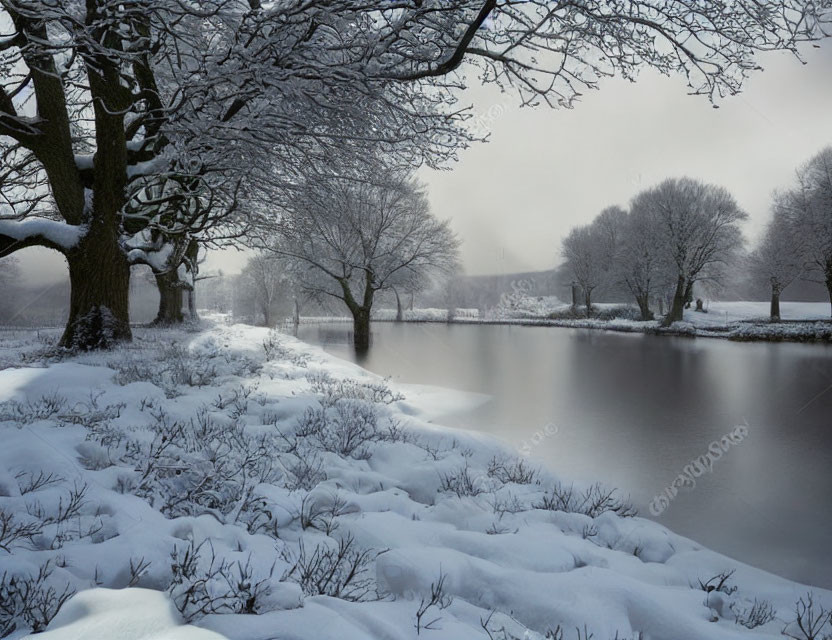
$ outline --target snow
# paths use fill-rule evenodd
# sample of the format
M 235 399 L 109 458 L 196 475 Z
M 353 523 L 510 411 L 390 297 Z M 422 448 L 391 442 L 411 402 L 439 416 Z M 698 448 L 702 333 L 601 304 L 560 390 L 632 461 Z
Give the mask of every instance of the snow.
M 18 522 L 39 525 L 38 533 L 0 548 L 0 575 L 32 576 L 49 560 L 48 586 L 77 591 L 40 636 L 48 640 L 181 640 L 200 639 L 430 640 L 505 639 L 541 640 L 560 626 L 566 640 L 585 626 L 596 640 L 643 638 L 658 640 L 780 638 L 783 625 L 793 622 L 795 601 L 811 590 L 705 549 L 648 519 L 581 507 L 577 494 L 592 488 L 573 484 L 489 435 L 441 427 L 442 416 L 474 407 L 488 398 L 421 385 L 393 385 L 320 349 L 264 329 L 209 321 L 199 331 L 135 329 L 135 342 L 110 352 L 57 359 L 43 346 L 44 334 L 0 334 L 0 401 L 0 509 Z M 318 589 L 297 570 L 342 544 L 354 560 L 369 597 L 348 600 L 344 590 Z M 349 449 L 337 412 L 372 417 L 377 423 L 361 446 Z M 756 600 L 771 602 L 779 618 L 752 630 L 737 624 L 735 615 Z M 697 583 L 732 568 L 736 592 L 704 592 Z M 442 575 L 446 599 L 427 611 L 417 634 L 417 610 Z M 74 490 L 86 487 L 79 509 L 63 522 L 57 517 Z M 188 601 L 189 592 L 213 601 L 201 614 Z M 832 592 L 811 588 L 817 604 L 832 607 Z M 41 471 L 60 480 L 28 491 Z M 29 629 L 21 620 L 10 638 L 21 638 Z M 323 423 L 303 419 L 323 415 Z
M 111 590 L 98 588 L 81 592 L 72 598 L 55 617 L 50 625 L 50 630 L 34 637 L 45 640 L 85 640 L 89 638 L 117 638 L 121 640 L 223 640 L 223 636 L 217 633 L 191 626 L 183 625 L 181 617 L 168 599 L 161 592 L 144 589 Z
M 638 314 L 636 309 L 625 304 L 603 303 L 593 304 L 594 312 L 614 316 L 617 311 L 628 317 L 612 317 L 608 319 L 582 317 L 582 306 L 572 313 L 570 306 L 553 297 L 507 296 L 501 305 L 482 316 L 472 313 L 456 313 L 452 321 L 458 323 L 513 324 L 531 326 L 547 326 L 675 335 L 743 340 L 832 342 L 832 324 L 830 320 L 830 304 L 825 302 L 781 302 L 781 323 L 769 322 L 769 303 L 744 301 L 710 302 L 705 305 L 706 313 L 690 309 L 684 310 L 684 320 L 667 329 L 661 328 L 659 320 L 649 321 L 637 320 Z M 405 312 L 403 320 L 418 322 L 447 322 L 447 309 L 417 309 Z M 302 323 L 351 322 L 349 318 L 301 317 Z M 395 317 L 395 311 L 380 308 L 373 316 L 376 321 L 392 321 Z
M 33 237 L 39 236 L 44 238 L 51 243 L 65 249 L 70 249 L 77 245 L 87 231 L 87 227 L 83 225 L 73 225 L 44 218 L 33 217 L 22 221 L 0 220 L 0 234 L 5 235 L 17 240 L 23 241 Z
M 685 310 L 685 319 L 698 327 L 705 327 L 717 325 L 725 325 L 748 321 L 760 321 L 767 322 L 769 318 L 770 302 L 736 301 L 730 302 L 711 302 L 705 306 L 707 313 L 703 313 L 692 310 Z M 781 320 L 830 320 L 830 304 L 826 302 L 781 302 Z

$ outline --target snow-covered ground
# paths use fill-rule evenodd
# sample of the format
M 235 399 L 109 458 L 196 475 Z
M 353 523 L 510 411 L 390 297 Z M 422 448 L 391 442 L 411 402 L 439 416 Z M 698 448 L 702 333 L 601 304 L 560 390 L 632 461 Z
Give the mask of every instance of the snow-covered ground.
M 802 640 L 795 618 L 812 591 L 813 614 L 832 607 L 832 592 L 795 584 L 705 549 L 651 521 L 630 515 L 625 497 L 596 486 L 576 486 L 488 436 L 436 426 L 432 419 L 482 403 L 482 397 L 419 386 L 394 386 L 319 349 L 260 328 L 208 322 L 198 331 L 137 330 L 134 343 L 108 353 L 61 357 L 48 349 L 56 335 L 27 332 L 0 333 L 0 635 L 15 638 L 46 628 L 44 640 L 238 640 L 308 640 L 629 639 L 672 640 L 780 638 L 783 628 Z
M 830 304 L 825 302 L 781 302 L 781 323 L 769 323 L 769 302 L 706 302 L 704 313 L 690 309 L 684 310 L 684 320 L 668 330 L 660 329 L 658 321 L 639 321 L 637 309 L 629 305 L 618 303 L 597 303 L 592 306 L 597 317 L 584 318 L 581 306 L 574 313 L 569 305 L 554 297 L 531 298 L 514 296 L 499 307 L 482 315 L 475 310 L 457 310 L 452 322 L 473 324 L 484 323 L 536 325 L 611 330 L 629 332 L 645 332 L 747 340 L 782 340 L 832 342 L 832 324 L 830 320 Z M 447 309 L 415 309 L 405 312 L 404 320 L 418 322 L 447 322 Z M 395 310 L 380 309 L 373 313 L 376 321 L 390 321 L 395 319 Z M 304 318 L 302 323 L 351 322 L 349 318 Z

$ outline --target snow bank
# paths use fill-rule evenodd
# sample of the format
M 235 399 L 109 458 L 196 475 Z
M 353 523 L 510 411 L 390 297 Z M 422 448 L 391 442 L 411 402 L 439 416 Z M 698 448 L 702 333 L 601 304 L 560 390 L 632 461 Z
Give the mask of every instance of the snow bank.
M 46 628 L 45 638 L 90 640 L 224 638 L 231 640 L 283 639 L 348 640 L 585 639 L 584 628 L 596 640 L 647 638 L 657 640 L 780 638 L 783 625 L 793 623 L 795 603 L 808 589 L 707 550 L 649 520 L 633 517 L 624 497 L 597 486 L 575 486 L 486 435 L 436 426 L 439 415 L 484 400 L 427 387 L 393 386 L 354 365 L 287 336 L 256 327 L 214 326 L 195 332 L 136 329 L 134 343 L 104 354 L 82 354 L 57 363 L 37 356 L 43 339 L 0 341 L 0 350 L 32 365 L 0 369 L 0 600 L 0 629 L 12 639 Z M 735 571 L 723 587 L 709 592 L 698 585 L 729 571 Z M 766 603 L 776 616 L 750 622 L 754 603 Z M 832 607 L 832 592 L 814 589 L 815 607 Z
M 161 592 L 144 589 L 111 590 L 98 588 L 78 593 L 65 604 L 52 621 L 48 631 L 32 637 L 44 640 L 85 640 L 97 638 L 106 638 L 122 640 L 224 640 L 224 636 L 217 633 L 191 626 L 183 626 L 181 618 L 170 601 Z

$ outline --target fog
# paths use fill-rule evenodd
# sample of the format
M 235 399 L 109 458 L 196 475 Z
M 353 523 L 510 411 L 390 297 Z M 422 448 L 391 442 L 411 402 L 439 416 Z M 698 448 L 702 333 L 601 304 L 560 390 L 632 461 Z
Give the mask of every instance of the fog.
M 549 269 L 559 261 L 560 239 L 575 225 L 587 222 L 609 204 L 626 205 L 634 194 L 668 176 L 687 175 L 728 187 L 751 217 L 745 229 L 752 240 L 767 218 L 771 190 L 790 184 L 795 168 L 832 140 L 832 45 L 805 51 L 806 66 L 787 53 L 769 54 L 760 59 L 766 71 L 754 75 L 741 95 L 720 100 L 716 109 L 703 97 L 687 95 L 683 80 L 645 72 L 636 84 L 613 78 L 602 83 L 599 91 L 588 92 L 572 110 L 517 108 L 515 98 L 491 86 L 471 89 L 464 98 L 475 105 L 476 123 L 490 133 L 490 141 L 461 151 L 460 160 L 447 171 L 422 170 L 420 174 L 429 186 L 431 203 L 438 217 L 449 218 L 462 239 L 463 266 L 470 275 Z M 30 283 L 41 284 L 66 277 L 62 256 L 44 250 L 31 249 L 18 254 Z M 204 268 L 238 272 L 246 260 L 244 253 L 233 250 L 210 254 Z

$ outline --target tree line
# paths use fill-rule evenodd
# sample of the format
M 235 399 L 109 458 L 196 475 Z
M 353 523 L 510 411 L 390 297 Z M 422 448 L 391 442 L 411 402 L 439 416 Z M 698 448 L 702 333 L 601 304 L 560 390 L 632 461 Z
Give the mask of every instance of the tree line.
M 678 3 L 665 0 L 551 3 L 542 1 L 440 0 L 265 2 L 258 0 L 97 0 L 58 2 L 51 0 L 0 0 L 0 155 L 0 259 L 31 245 L 59 251 L 67 260 L 71 288 L 69 314 L 61 345 L 69 349 L 97 349 L 131 337 L 128 296 L 131 267 L 142 264 L 152 268 L 161 296 L 159 321 L 180 321 L 181 296 L 198 278 L 201 251 L 218 246 L 261 247 L 305 264 L 304 280 L 321 295 L 339 297 L 352 311 L 359 329 L 375 293 L 407 279 L 404 266 L 391 274 L 383 258 L 395 251 L 415 266 L 429 241 L 397 222 L 403 243 L 378 247 L 357 233 L 362 252 L 385 265 L 371 271 L 333 242 L 310 242 L 307 230 L 353 234 L 350 220 L 325 221 L 315 212 L 344 196 L 362 210 L 379 205 L 378 186 L 394 194 L 412 193 L 411 174 L 418 166 L 447 167 L 464 147 L 484 137 L 468 124 L 473 110 L 458 103 L 463 89 L 475 79 L 512 91 L 518 104 L 569 107 L 580 93 L 611 74 L 633 79 L 641 68 L 684 75 L 692 91 L 714 99 L 739 92 L 760 51 L 787 50 L 799 55 L 798 44 L 829 35 L 832 0 L 793 0 Z M 313 265 L 305 253 L 311 248 L 329 255 Z M 446 227 L 423 216 L 451 244 Z M 330 278 L 326 285 L 313 284 L 313 270 Z M 414 195 L 409 219 L 420 215 Z M 380 159 L 385 171 L 375 171 L 372 161 Z
M 741 225 L 749 217 L 725 188 L 688 178 L 672 178 L 637 194 L 626 210 L 617 206 L 606 208 L 591 223 L 573 229 L 562 242 L 562 253 L 567 271 L 582 296 L 587 315 L 592 314 L 592 295 L 600 291 L 617 288 L 627 291 L 637 304 L 643 320 L 652 320 L 657 310 L 665 327 L 683 319 L 683 310 L 693 302 L 695 287 L 714 292 L 733 274 L 744 270 L 752 280 L 765 284 L 771 294 L 770 319 L 780 321 L 780 296 L 789 285 L 800 279 L 824 284 L 832 301 L 832 149 L 830 145 L 797 170 L 793 187 L 773 193 L 770 218 L 760 241 L 752 251 L 747 251 Z

